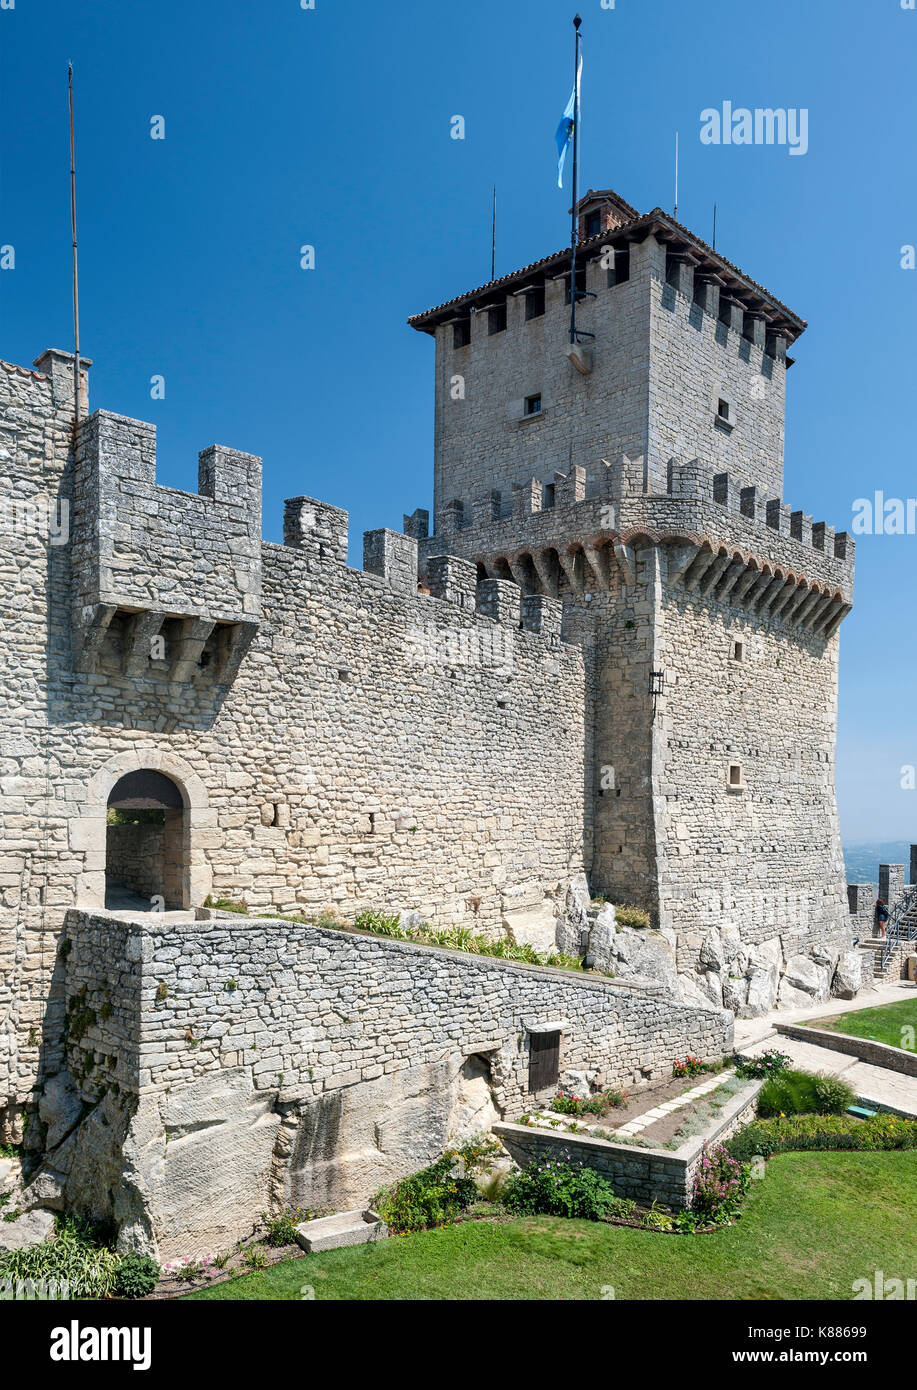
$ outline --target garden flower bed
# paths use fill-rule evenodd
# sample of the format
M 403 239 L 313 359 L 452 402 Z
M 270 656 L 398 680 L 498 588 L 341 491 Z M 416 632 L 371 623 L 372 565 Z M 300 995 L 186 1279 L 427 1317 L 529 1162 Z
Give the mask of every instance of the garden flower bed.
M 566 1116 L 542 1112 L 536 1117 L 522 1117 L 524 1122 L 496 1124 L 494 1130 L 515 1162 L 523 1167 L 554 1160 L 592 1167 L 608 1179 L 619 1196 L 629 1198 L 648 1208 L 655 1202 L 670 1211 L 686 1210 L 691 1204 L 694 1184 L 704 1152 L 727 1138 L 754 1117 L 761 1080 L 740 1078 L 729 1072 L 709 1079 L 699 1100 L 686 1107 L 652 1120 L 639 1134 L 622 1135 L 606 1123 L 585 1124 Z M 719 1091 L 723 1103 L 711 1103 L 708 1098 Z M 654 1137 L 670 1133 L 668 1140 L 652 1143 Z M 684 1129 L 683 1137 L 675 1132 Z

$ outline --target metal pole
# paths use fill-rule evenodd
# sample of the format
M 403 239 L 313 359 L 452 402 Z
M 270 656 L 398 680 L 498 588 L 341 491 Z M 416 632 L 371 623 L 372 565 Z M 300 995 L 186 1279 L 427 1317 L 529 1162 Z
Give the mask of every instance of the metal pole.
M 676 131 L 675 144 L 675 189 L 674 212 L 674 220 L 677 220 L 678 214 L 679 172 L 679 133 Z
M 71 215 L 73 246 L 73 303 L 74 325 L 74 424 L 78 428 L 80 420 L 80 357 L 77 238 L 76 221 L 75 160 L 73 85 L 72 64 L 68 64 L 71 168 Z
M 570 341 L 574 346 L 577 340 L 576 325 L 576 254 L 578 239 L 578 166 L 580 111 L 579 66 L 581 38 L 580 34 L 581 18 L 578 13 L 573 20 L 575 31 L 574 84 L 574 105 L 572 203 L 570 292 L 571 311 L 570 332 Z
M 717 220 L 717 203 L 714 204 L 713 219 L 713 234 L 712 249 L 716 250 Z
M 495 278 L 495 240 L 497 195 L 496 184 L 493 187 L 493 206 L 492 229 L 492 258 L 491 283 Z

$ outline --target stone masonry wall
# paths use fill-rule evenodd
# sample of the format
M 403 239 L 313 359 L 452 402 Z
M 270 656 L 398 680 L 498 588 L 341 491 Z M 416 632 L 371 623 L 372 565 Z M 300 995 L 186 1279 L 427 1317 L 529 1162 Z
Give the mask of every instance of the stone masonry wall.
M 667 590 L 661 610 L 660 668 L 665 671 L 665 695 L 660 699 L 654 734 L 659 749 L 654 788 L 660 886 L 660 923 L 678 933 L 683 982 L 711 990 L 715 1000 L 740 1009 L 748 1002 L 750 955 L 757 946 L 773 952 L 779 965 L 822 946 L 825 996 L 838 955 L 852 944 L 834 783 L 838 642 L 804 630 L 791 631 L 694 591 Z M 740 939 L 744 959 L 724 969 L 722 937 Z M 783 989 L 783 1002 L 800 1005 L 792 970 L 784 985 L 774 976 L 769 985 Z M 739 785 L 730 785 L 730 767 L 738 768 Z
M 106 836 L 106 868 L 109 879 L 149 899 L 163 891 L 163 856 L 164 826 L 154 823 L 141 823 L 134 825 L 108 825 Z
M 562 1032 L 560 1067 L 595 1070 L 605 1085 L 625 1084 L 668 1069 L 674 1056 L 686 1052 L 713 1059 L 732 1046 L 732 1018 L 721 1011 L 675 1004 L 661 993 L 620 983 L 281 921 L 233 918 L 149 928 L 71 910 L 66 920 L 60 989 L 67 1013 L 65 1068 L 84 1106 L 46 1159 L 41 1182 L 69 1206 L 117 1220 L 122 1248 L 156 1249 L 163 1256 L 228 1246 L 252 1228 L 262 1210 L 289 1204 L 345 1206 L 364 1204 L 378 1186 L 425 1165 L 447 1145 L 482 1127 L 462 1090 L 463 1068 L 472 1056 L 489 1068 L 490 1115 L 517 1113 L 534 1099 L 528 1088 L 529 1028 L 555 1023 Z M 52 1093 L 65 1090 L 59 1073 Z

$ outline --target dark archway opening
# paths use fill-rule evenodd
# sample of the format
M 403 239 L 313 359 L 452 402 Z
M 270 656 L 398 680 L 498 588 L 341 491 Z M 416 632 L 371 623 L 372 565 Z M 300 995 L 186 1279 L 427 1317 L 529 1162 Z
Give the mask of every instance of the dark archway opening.
M 181 790 L 170 778 L 153 769 L 143 769 L 126 774 L 116 783 L 108 797 L 106 833 L 106 908 L 144 911 L 179 909 L 185 906 L 185 884 L 187 880 L 187 813 Z

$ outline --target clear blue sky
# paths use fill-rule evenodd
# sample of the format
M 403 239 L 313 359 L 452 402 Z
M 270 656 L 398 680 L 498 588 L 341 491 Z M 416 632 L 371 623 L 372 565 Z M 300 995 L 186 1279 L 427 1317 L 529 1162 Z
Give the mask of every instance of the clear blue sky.
M 499 185 L 498 275 L 560 247 L 568 240 L 567 197 L 554 185 L 553 133 L 570 88 L 573 5 L 552 0 L 423 4 L 418 0 L 317 0 L 311 12 L 296 0 L 18 1 L 0 14 L 0 243 L 16 246 L 16 271 L 0 273 L 0 357 L 27 365 L 45 347 L 71 344 L 66 61 L 73 59 L 77 80 L 83 350 L 93 358 L 92 404 L 158 423 L 160 482 L 195 490 L 197 450 L 215 441 L 264 456 L 266 538 L 280 539 L 283 497 L 308 492 L 350 509 L 352 538 L 431 501 L 433 345 L 404 324 L 407 316 L 490 278 L 490 185 Z M 673 131 L 681 131 L 680 219 L 709 240 L 714 200 L 719 204 L 718 248 L 810 321 L 790 377 L 786 500 L 841 529 L 850 525 L 853 500 L 881 488 L 889 497 L 914 495 L 914 332 L 917 274 L 899 269 L 899 246 L 917 240 L 913 131 L 917 125 L 917 16 L 893 0 L 617 0 L 613 11 L 584 0 L 583 185 L 613 186 L 643 211 L 672 204 Z M 898 790 L 899 767 L 917 762 L 914 703 L 917 644 L 911 638 L 917 536 L 861 538 L 857 556 L 857 607 L 842 627 L 838 780 L 845 838 L 917 837 L 917 792 Z M 702 147 L 699 112 L 728 98 L 736 105 L 808 108 L 810 151 L 801 159 L 780 148 Z M 316 245 L 316 271 L 299 269 L 301 244 Z M 150 140 L 151 116 L 165 116 L 166 140 Z M 466 117 L 467 139 L 450 139 L 452 115 Z M 165 376 L 165 400 L 150 400 L 152 375 Z

